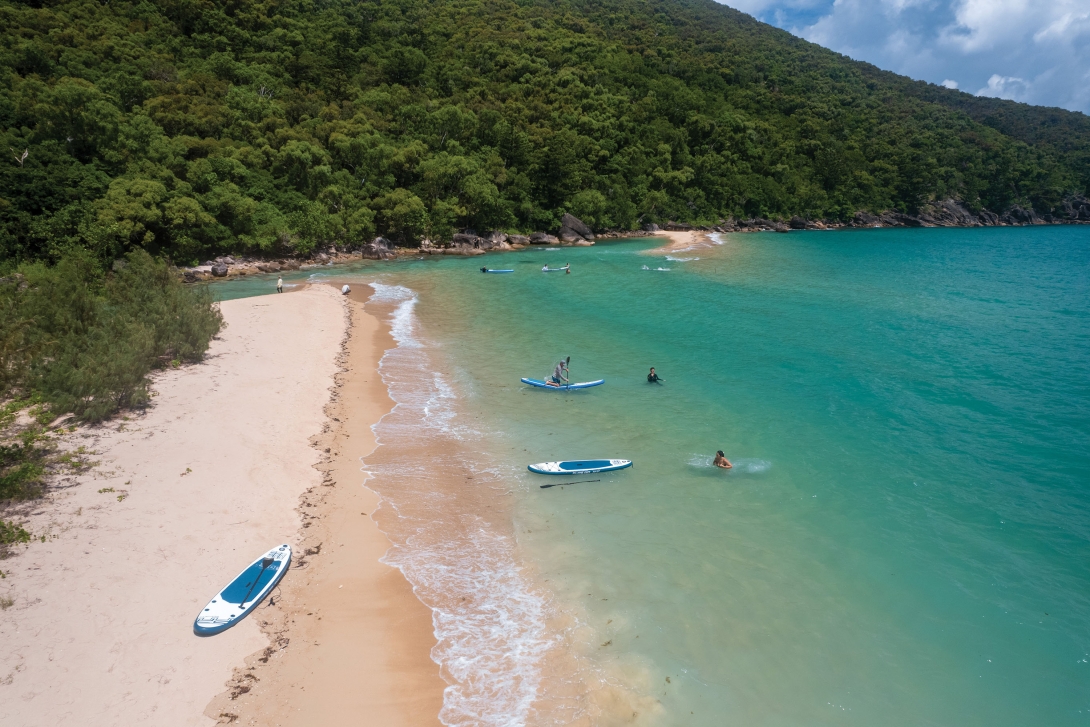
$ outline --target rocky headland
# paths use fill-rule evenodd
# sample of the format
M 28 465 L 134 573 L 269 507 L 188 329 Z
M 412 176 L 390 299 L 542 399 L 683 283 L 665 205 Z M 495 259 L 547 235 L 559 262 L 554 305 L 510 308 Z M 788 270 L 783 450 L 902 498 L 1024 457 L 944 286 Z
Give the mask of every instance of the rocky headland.
M 795 216 L 788 219 L 747 218 L 723 218 L 714 225 L 701 226 L 669 221 L 659 224 L 647 224 L 636 230 L 606 229 L 595 231 L 574 215 L 564 214 L 554 235 L 540 230 L 526 235 L 495 230 L 481 233 L 470 228 L 454 234 L 448 242 L 437 242 L 425 238 L 417 247 L 399 246 L 389 239 L 378 237 L 360 246 L 332 246 L 324 252 L 316 252 L 304 259 L 289 257 L 279 259 L 221 256 L 194 267 L 180 268 L 184 279 L 188 282 L 299 270 L 366 259 L 383 260 L 426 255 L 451 255 L 472 256 L 497 251 L 519 250 L 532 246 L 589 246 L 602 239 L 645 237 L 664 231 L 718 232 L 722 233 L 869 228 L 904 227 L 909 228 L 952 227 L 1026 226 L 1060 224 L 1090 224 L 1090 198 L 1073 194 L 1047 213 L 1015 205 L 1001 214 L 984 209 L 973 211 L 960 200 L 948 199 L 924 204 L 914 215 L 891 210 L 876 214 L 859 211 L 848 221 L 812 219 Z

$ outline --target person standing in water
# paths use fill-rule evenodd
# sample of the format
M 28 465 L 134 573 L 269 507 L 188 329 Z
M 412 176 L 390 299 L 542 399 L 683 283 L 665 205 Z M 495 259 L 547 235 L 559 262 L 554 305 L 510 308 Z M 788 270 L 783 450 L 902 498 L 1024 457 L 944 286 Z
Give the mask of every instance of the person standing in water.
M 566 274 L 571 274 L 570 266 L 570 262 L 569 264 L 566 264 L 565 267 Z
M 657 374 L 655 368 L 651 366 L 650 371 L 647 377 L 648 383 L 662 383 L 663 381 Z
M 569 383 L 568 375 L 568 366 L 570 362 L 570 356 L 562 360 L 557 364 L 551 377 L 548 383 L 553 386 L 559 387 L 560 385 Z
M 725 469 L 729 469 L 733 466 L 725 456 L 723 450 L 718 450 L 712 464 L 717 467 Z
M 282 293 L 283 291 L 283 284 L 282 277 L 278 277 L 277 283 L 276 285 L 276 289 L 278 293 Z

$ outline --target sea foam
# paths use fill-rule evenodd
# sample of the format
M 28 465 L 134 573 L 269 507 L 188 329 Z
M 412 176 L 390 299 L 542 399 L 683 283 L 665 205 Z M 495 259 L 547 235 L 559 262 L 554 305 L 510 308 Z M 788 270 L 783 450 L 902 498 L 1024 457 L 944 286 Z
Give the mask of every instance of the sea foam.
M 382 561 L 401 570 L 420 599 L 431 608 L 437 642 L 431 653 L 447 683 L 440 718 L 445 725 L 513 727 L 526 724 L 540 687 L 542 657 L 557 642 L 546 626 L 549 600 L 524 577 L 517 563 L 513 539 L 477 514 L 482 505 L 472 497 L 483 497 L 490 486 L 503 483 L 500 472 L 459 452 L 480 450 L 471 442 L 481 434 L 457 423 L 457 392 L 438 370 L 415 313 L 419 297 L 407 287 L 372 283 L 371 302 L 392 306 L 388 319 L 397 346 L 384 354 L 378 369 L 396 406 L 373 427 L 380 448 L 364 462 L 373 479 L 367 484 L 384 499 L 376 518 L 393 544 Z M 474 490 L 450 488 L 452 476 L 436 477 L 436 472 L 472 472 Z M 421 450 L 428 452 L 427 462 L 420 461 Z

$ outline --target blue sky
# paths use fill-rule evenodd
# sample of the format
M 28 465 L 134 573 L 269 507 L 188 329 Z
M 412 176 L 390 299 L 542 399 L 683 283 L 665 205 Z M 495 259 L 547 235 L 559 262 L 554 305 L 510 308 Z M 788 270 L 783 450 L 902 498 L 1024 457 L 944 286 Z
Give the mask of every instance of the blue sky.
M 1090 0 L 728 0 L 724 3 L 815 43 L 894 72 L 973 93 L 1090 113 Z

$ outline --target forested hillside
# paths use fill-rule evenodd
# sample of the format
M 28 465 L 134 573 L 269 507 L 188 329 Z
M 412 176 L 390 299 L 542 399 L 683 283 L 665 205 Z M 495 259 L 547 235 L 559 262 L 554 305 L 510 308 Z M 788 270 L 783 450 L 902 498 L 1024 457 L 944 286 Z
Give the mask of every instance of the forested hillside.
M 888 74 L 813 45 L 709 0 L 159 0 L 61 0 L 27 3 L 9 1 L 0 6 L 0 134 L 6 160 L 0 178 L 0 260 L 54 259 L 69 245 L 85 246 L 107 261 L 137 246 L 187 264 L 221 253 L 303 254 L 321 244 L 356 245 L 379 233 L 406 243 L 447 239 L 457 229 L 554 230 L 560 215 L 569 211 L 597 228 L 628 228 L 669 219 L 701 224 L 729 216 L 848 218 L 857 211 L 912 210 L 928 200 L 951 197 L 998 212 L 1016 203 L 1043 212 L 1090 186 L 1090 128 L 1084 115 L 972 97 Z

